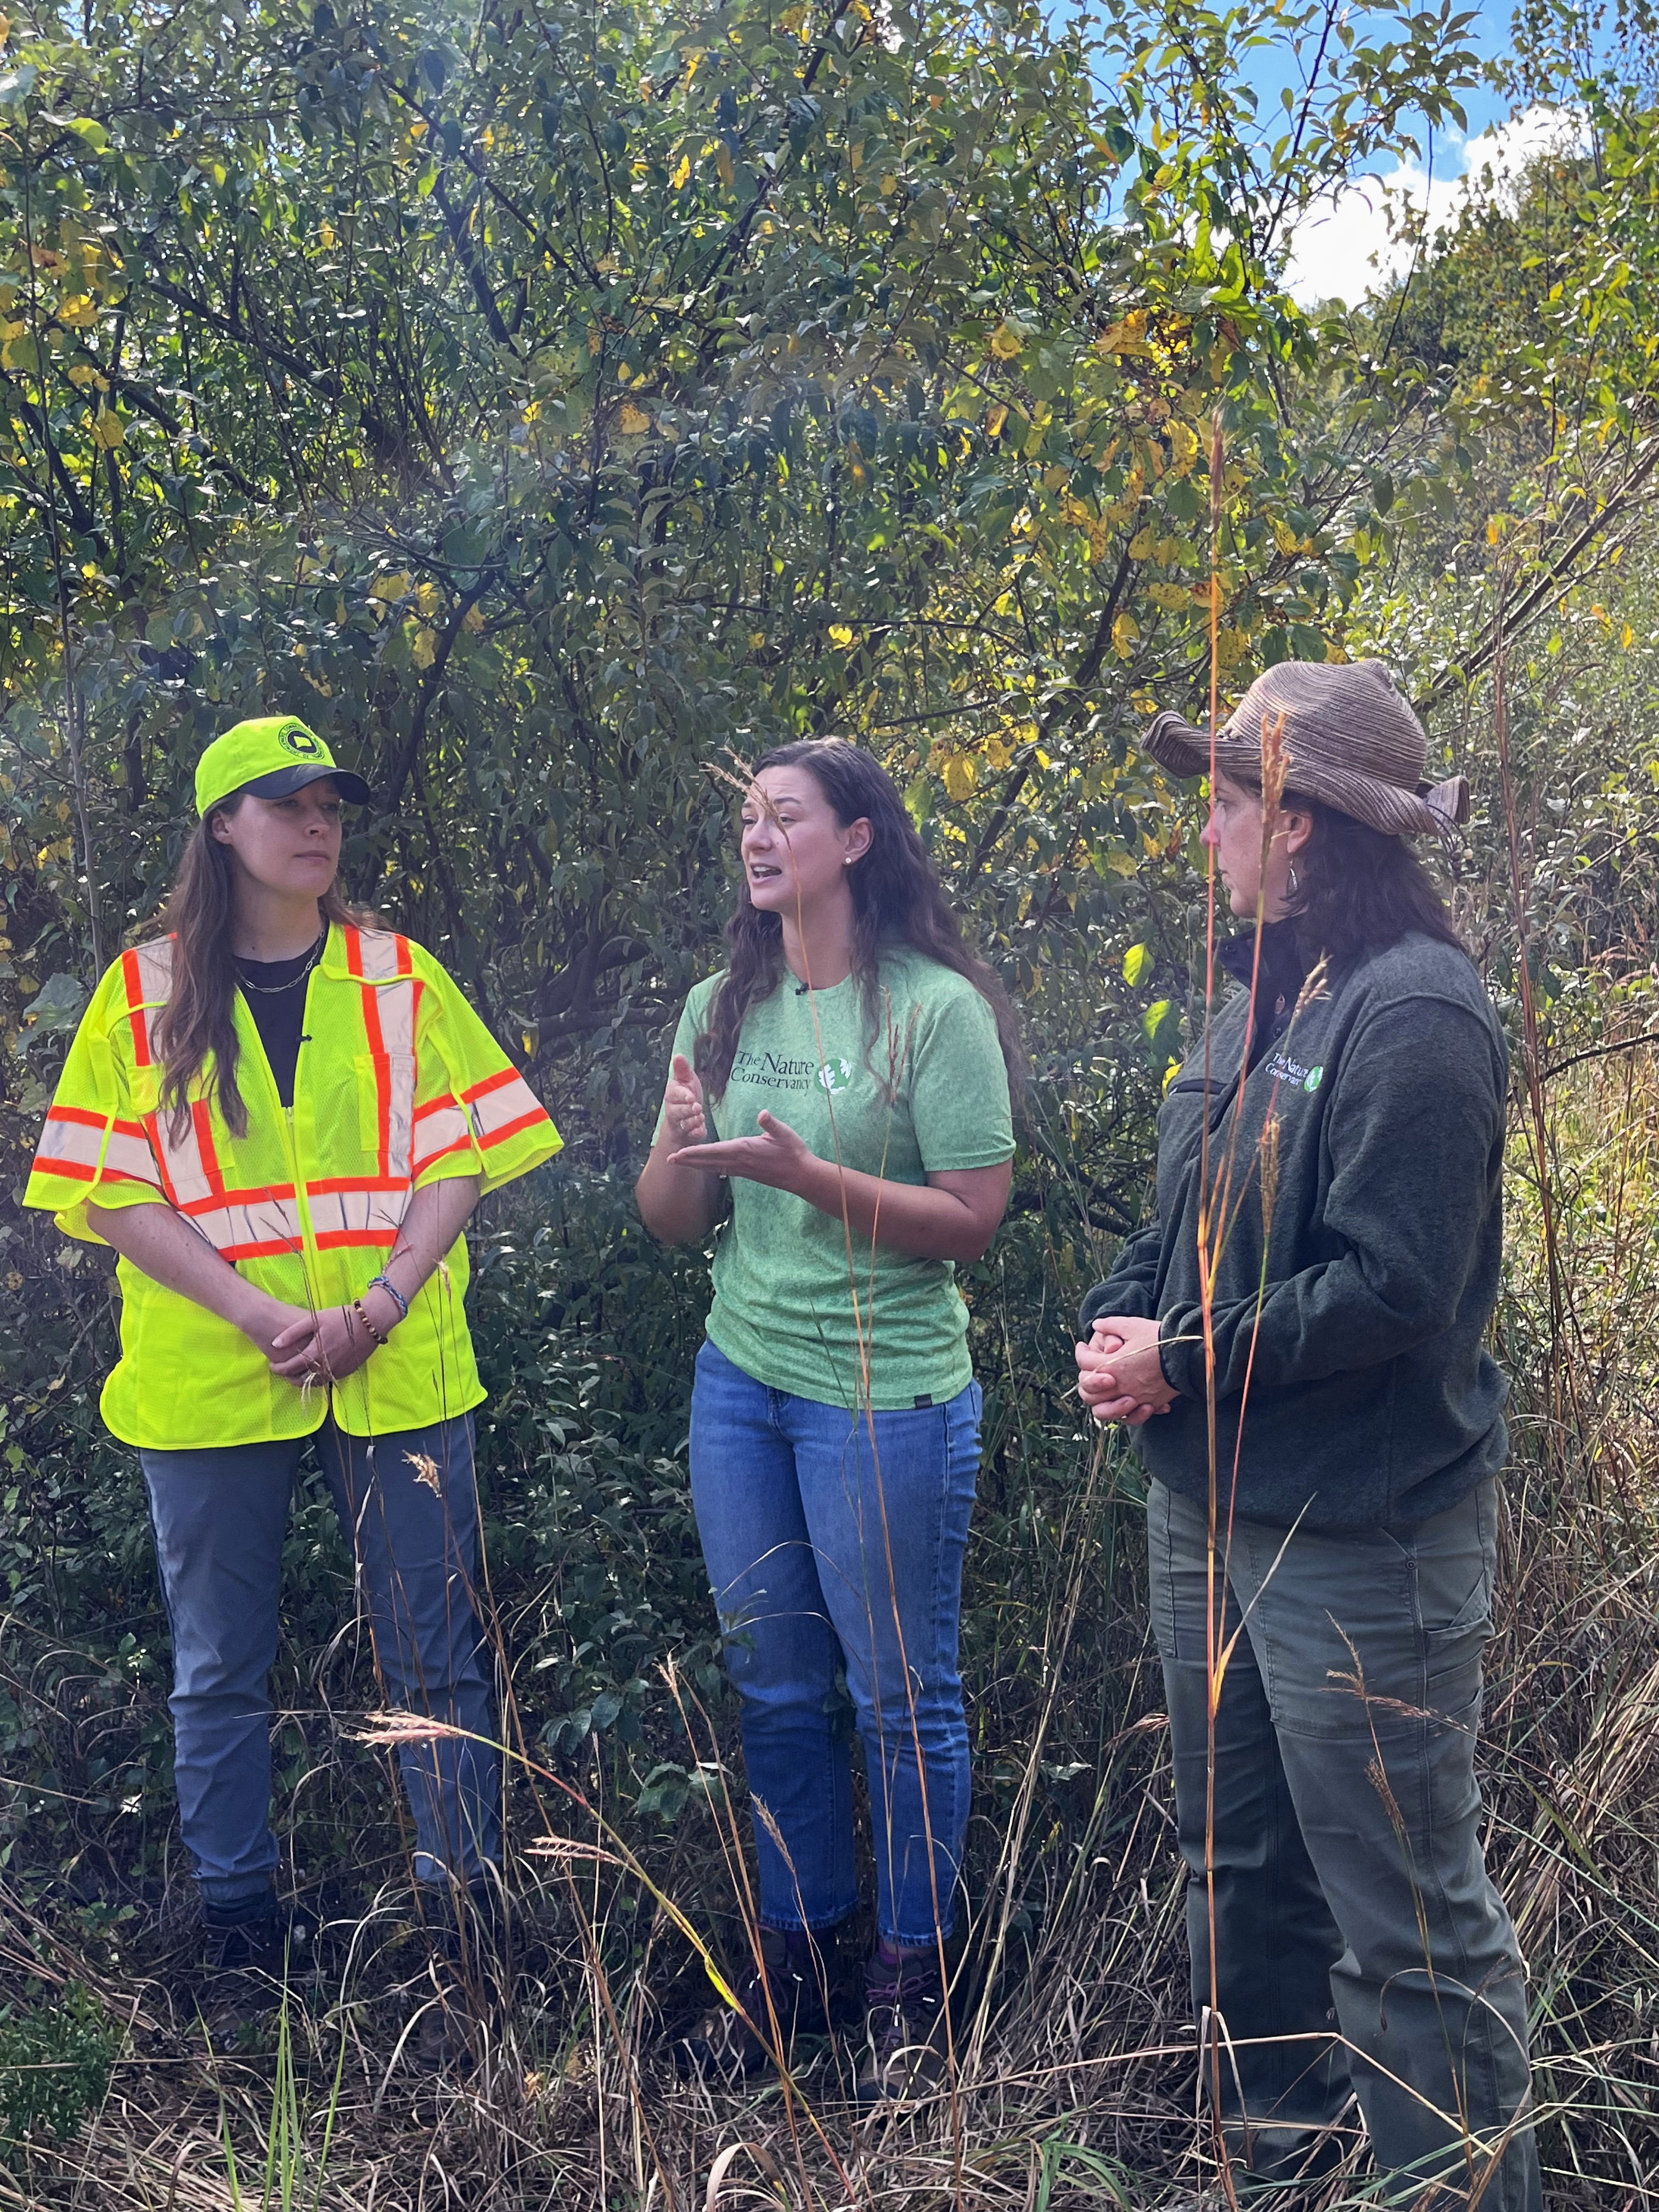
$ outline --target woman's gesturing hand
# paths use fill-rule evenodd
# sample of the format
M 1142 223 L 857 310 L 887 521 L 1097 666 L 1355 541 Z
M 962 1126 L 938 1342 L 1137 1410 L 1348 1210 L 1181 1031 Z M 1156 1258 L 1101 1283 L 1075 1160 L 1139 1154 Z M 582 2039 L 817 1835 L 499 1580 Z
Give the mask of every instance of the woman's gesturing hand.
M 670 1079 L 664 1096 L 664 1115 L 667 1133 L 678 1147 L 704 1144 L 708 1135 L 702 1085 L 688 1058 L 678 1053 L 672 1057 Z M 685 1164 L 703 1167 L 702 1160 Z
M 702 1143 L 670 1155 L 670 1164 L 694 1168 L 710 1175 L 740 1177 L 805 1196 L 805 1182 L 818 1162 L 801 1136 L 764 1109 L 757 1115 L 761 1133 L 754 1137 Z
M 1133 1316 L 1103 1316 L 1096 1320 L 1089 1341 L 1077 1343 L 1075 1355 L 1079 1371 L 1079 1395 L 1098 1423 L 1122 1420 L 1128 1425 L 1141 1425 L 1156 1413 L 1167 1413 L 1176 1395 L 1164 1376 L 1158 1354 L 1158 1322 Z

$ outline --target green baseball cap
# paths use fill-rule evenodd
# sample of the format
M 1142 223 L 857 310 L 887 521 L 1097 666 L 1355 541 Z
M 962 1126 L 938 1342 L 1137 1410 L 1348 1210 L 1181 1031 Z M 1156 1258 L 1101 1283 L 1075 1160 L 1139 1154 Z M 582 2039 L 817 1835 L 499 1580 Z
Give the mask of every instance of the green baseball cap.
M 203 753 L 195 773 L 195 797 L 201 817 L 236 793 L 248 791 L 263 799 L 283 798 L 314 781 L 332 777 L 342 797 L 355 804 L 368 804 L 373 794 L 362 777 L 337 766 L 328 744 L 299 719 L 286 714 L 243 720 L 214 740 Z

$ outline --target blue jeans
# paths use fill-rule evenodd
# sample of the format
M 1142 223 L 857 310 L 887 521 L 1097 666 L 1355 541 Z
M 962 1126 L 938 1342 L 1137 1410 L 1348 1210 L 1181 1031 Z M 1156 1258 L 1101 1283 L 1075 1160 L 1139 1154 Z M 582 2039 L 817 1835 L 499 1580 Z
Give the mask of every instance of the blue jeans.
M 837 1725 L 837 1674 L 843 1669 L 865 1752 L 877 1862 L 878 1928 L 892 1942 L 921 1946 L 951 1930 L 970 1795 L 969 1753 L 957 1655 L 962 1573 L 979 1462 L 980 1388 L 972 1382 L 945 1405 L 863 1414 L 811 1401 L 758 1383 L 706 1341 L 696 1361 L 690 1432 L 691 1481 L 699 1532 L 721 1623 L 728 1672 L 742 1701 L 744 1754 L 756 1820 L 761 1922 L 777 1929 L 829 1928 L 856 1909 L 848 1730 Z
M 499 1721 L 489 1656 L 473 1601 L 478 1521 L 471 1419 L 465 1416 L 426 1429 L 359 1439 L 326 1422 L 315 1437 L 211 1449 L 141 1452 L 174 1657 L 175 1778 L 182 1834 L 206 1904 L 229 1918 L 264 1904 L 279 1852 L 270 1823 L 271 1712 L 267 1680 L 277 1650 L 281 1557 L 294 1478 L 306 1445 L 313 1441 L 343 1527 L 352 1538 L 378 1672 L 391 1705 L 441 1719 L 487 1739 L 406 1744 L 398 1757 L 416 1833 L 416 1875 L 425 1881 L 472 1878 L 501 1853 Z

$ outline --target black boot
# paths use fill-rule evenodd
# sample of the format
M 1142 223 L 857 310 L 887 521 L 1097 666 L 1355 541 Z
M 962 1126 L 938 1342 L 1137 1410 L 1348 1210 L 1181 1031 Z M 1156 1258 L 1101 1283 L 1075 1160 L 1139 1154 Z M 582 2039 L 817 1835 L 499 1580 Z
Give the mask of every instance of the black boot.
M 253 1910 L 226 1911 L 206 1905 L 203 1913 L 204 1984 L 199 2013 L 210 2037 L 221 2040 L 234 2037 L 278 2008 L 288 1989 L 312 1978 L 319 1925 L 314 1916 L 294 1904 L 279 1904 L 273 1893 Z
M 734 2085 L 781 2062 L 788 2068 L 797 2037 L 826 2034 L 848 2009 L 851 1919 L 819 1931 L 758 1929 L 758 1954 L 734 1984 L 737 2007 L 722 2006 L 711 2012 L 678 2047 L 680 2068 Z

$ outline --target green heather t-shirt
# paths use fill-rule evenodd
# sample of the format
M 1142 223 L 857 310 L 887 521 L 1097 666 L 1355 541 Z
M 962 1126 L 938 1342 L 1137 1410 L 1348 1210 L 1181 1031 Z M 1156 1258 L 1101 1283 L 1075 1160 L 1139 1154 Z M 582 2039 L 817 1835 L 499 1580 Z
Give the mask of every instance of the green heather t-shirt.
M 881 1029 L 870 1038 L 856 979 L 805 995 L 790 975 L 746 1017 L 727 1090 L 707 1106 L 714 1132 L 723 1139 L 757 1133 L 763 1108 L 795 1130 L 816 1154 L 899 1183 L 924 1184 L 928 1173 L 1000 1165 L 1014 1153 L 1009 1090 L 994 1014 L 970 981 L 908 950 L 883 959 Z M 854 1408 L 861 1402 L 860 1365 L 843 1223 L 791 1194 L 733 1177 L 730 1215 L 717 1236 L 708 1337 L 728 1358 L 760 1382 L 817 1401 Z M 871 1359 L 870 1403 L 881 1411 L 948 1401 L 970 1382 L 966 1314 L 950 1261 L 913 1258 L 854 1235 L 854 1255 Z M 690 1059 L 720 978 L 717 975 L 691 990 L 673 1048 Z

